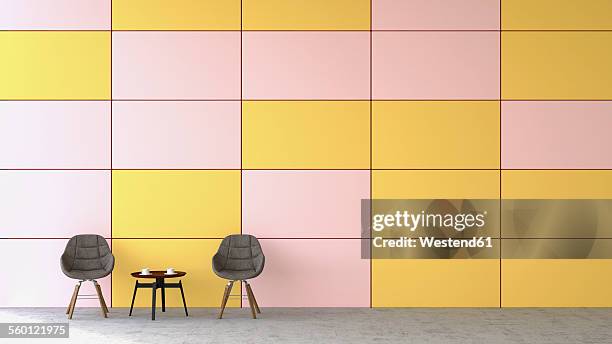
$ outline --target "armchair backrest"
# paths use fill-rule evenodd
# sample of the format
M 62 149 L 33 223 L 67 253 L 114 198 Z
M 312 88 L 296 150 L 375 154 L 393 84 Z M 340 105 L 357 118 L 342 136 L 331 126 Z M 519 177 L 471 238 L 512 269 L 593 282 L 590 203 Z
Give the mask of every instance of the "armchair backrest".
M 63 272 L 68 272 L 74 270 L 86 271 L 97 270 L 104 270 L 110 273 L 114 266 L 114 258 L 106 241 L 102 236 L 94 234 L 83 234 L 72 237 L 68 242 L 61 258 L 61 264 Z
M 263 270 L 265 259 L 261 246 L 257 238 L 251 235 L 237 235 L 230 235 L 223 239 L 217 252 L 213 259 L 214 268 L 218 271 L 222 270 L 239 271 L 254 270 L 257 276 Z

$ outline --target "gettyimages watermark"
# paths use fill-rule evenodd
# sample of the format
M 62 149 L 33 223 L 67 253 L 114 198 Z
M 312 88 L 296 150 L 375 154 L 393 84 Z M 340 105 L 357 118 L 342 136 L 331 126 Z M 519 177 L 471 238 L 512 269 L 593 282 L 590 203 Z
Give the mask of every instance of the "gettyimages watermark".
M 606 239 L 612 237 L 612 200 L 560 200 L 432 199 L 405 200 L 391 199 L 364 199 L 361 204 L 361 218 L 362 258 L 385 259 L 505 259 L 519 258 L 552 259 L 558 258 L 571 259 L 599 259 L 612 258 L 612 242 Z
M 362 216 L 362 230 L 361 237 L 368 240 L 362 246 L 362 257 L 378 259 L 419 259 L 494 258 L 499 256 L 498 242 L 499 230 L 499 200 L 430 199 L 408 200 L 383 199 L 362 200 L 361 212 Z

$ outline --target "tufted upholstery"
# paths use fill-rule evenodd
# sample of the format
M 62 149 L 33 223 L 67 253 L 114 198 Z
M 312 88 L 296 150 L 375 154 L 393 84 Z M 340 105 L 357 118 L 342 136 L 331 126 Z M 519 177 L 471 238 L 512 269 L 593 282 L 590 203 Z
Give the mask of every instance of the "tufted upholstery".
M 76 235 L 69 240 L 60 260 L 62 270 L 66 276 L 74 279 L 85 280 L 90 280 L 102 278 L 110 274 L 114 267 L 114 258 L 106 241 L 103 237 L 93 234 L 86 234 L 82 235 Z
M 219 277 L 230 280 L 245 280 L 257 277 L 263 271 L 265 260 L 259 241 L 253 235 L 230 235 L 223 239 L 217 252 L 212 259 L 213 267 L 214 271 Z

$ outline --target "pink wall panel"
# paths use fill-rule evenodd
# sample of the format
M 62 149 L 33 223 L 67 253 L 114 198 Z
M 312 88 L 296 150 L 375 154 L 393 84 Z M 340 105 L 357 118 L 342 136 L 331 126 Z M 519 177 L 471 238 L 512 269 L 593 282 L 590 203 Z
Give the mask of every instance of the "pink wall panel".
M 241 139 L 240 102 L 198 102 L 194 101 L 182 102 L 132 102 L 122 101 L 113 103 L 113 168 L 224 168 L 231 169 L 240 168 L 240 145 Z
M 0 168 L 110 168 L 110 106 L 109 102 L 87 101 L 0 101 Z
M 360 224 L 360 200 L 369 198 L 369 190 L 370 186 L 369 171 L 244 171 L 243 176 L 243 231 L 258 237 L 273 238 L 326 238 L 359 238 L 361 233 Z
M 369 32 L 243 32 L 243 98 L 248 99 L 369 99 Z
M 370 296 L 370 262 L 366 259 L 361 259 L 360 252 L 360 239 L 265 239 L 260 241 L 266 258 L 266 265 L 262 274 L 251 282 L 258 304 L 262 307 L 368 307 Z M 243 305 L 248 306 L 248 302 L 243 300 Z
M 19 238 L 37 237 L 42 238 L 67 238 L 76 234 L 89 233 L 99 234 L 105 237 L 110 237 L 110 171 L 0 171 L 0 207 L 3 211 L 0 217 L 0 237 Z
M 240 99 L 240 32 L 113 32 L 113 98 L 118 99 Z
M 0 283 L 0 307 L 67 307 L 73 292 L 76 281 L 67 277 L 62 273 L 59 261 L 68 240 L 61 240 L 25 239 L 21 240 L 9 239 L 0 239 L 0 260 L 2 264 L 3 273 L 10 278 Z M 99 280 L 105 299 L 110 308 L 110 276 Z M 92 306 L 100 307 L 97 300 L 78 299 L 74 317 L 78 317 L 79 307 Z M 82 285 L 79 294 L 96 294 L 92 283 L 87 282 Z
M 495 30 L 499 29 L 500 0 L 377 0 L 373 0 L 372 4 L 373 8 L 373 30 Z
M 109 30 L 110 26 L 111 0 L 0 0 L 0 30 L 28 30 L 39 29 L 43 30 L 58 29 L 84 29 Z
M 378 99 L 499 99 L 499 34 L 494 32 L 374 32 L 373 37 L 373 98 Z
M 575 102 L 555 101 L 541 101 L 535 102 L 528 101 L 524 102 L 502 102 L 502 168 L 574 168 L 578 169 L 591 168 L 612 168 L 612 156 L 609 151 L 612 144 L 612 137 L 609 132 L 612 127 L 612 103 L 608 102 L 586 101 Z

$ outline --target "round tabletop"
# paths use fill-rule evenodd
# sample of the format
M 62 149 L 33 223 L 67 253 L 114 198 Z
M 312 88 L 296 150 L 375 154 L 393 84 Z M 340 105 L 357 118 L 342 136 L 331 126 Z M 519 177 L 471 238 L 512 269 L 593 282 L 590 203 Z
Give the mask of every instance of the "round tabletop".
M 135 272 L 131 273 L 131 276 L 137 278 L 172 278 L 181 277 L 186 275 L 186 272 L 181 271 L 177 271 L 176 270 L 174 274 L 167 274 L 166 271 L 150 271 L 150 274 L 146 275 L 142 275 L 141 272 Z

